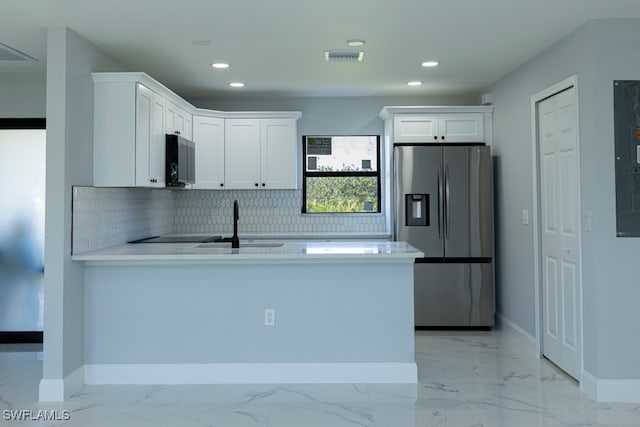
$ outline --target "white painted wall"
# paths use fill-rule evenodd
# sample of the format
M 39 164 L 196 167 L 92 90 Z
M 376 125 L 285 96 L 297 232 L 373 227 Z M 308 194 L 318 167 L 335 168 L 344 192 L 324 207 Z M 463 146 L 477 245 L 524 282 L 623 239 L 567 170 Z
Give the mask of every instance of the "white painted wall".
M 574 74 L 578 75 L 581 166 L 582 209 L 593 212 L 593 232 L 582 231 L 583 255 L 584 369 L 598 379 L 640 379 L 640 365 L 636 362 L 640 350 L 640 342 L 634 338 L 640 335 L 640 279 L 635 268 L 640 252 L 640 238 L 616 238 L 615 225 L 614 133 L 613 128 L 613 79 L 640 79 L 640 58 L 637 53 L 640 42 L 640 20 L 602 20 L 588 23 L 492 87 L 494 103 L 494 151 L 496 162 L 497 296 L 497 308 L 500 313 L 530 334 L 535 335 L 533 264 L 533 228 L 520 223 L 521 208 L 532 209 L 531 132 L 530 96 Z
M 46 73 L 0 73 L 0 118 L 40 118 L 45 117 L 46 105 Z
M 84 39 L 66 28 L 48 28 L 47 97 L 47 173 L 45 237 L 45 319 L 43 380 L 60 380 L 84 364 L 84 319 L 83 264 L 71 262 L 71 193 L 73 185 L 92 185 L 93 176 L 93 85 L 90 73 L 94 71 L 125 71 Z

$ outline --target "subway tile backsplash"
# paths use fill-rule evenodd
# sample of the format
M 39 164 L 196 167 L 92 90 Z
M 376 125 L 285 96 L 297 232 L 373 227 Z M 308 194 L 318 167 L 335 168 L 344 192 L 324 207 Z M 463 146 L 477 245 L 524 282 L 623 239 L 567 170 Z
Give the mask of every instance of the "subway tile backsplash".
M 360 214 L 356 215 L 342 214 L 301 214 L 301 190 L 254 190 L 222 191 L 192 190 L 176 191 L 161 189 L 73 187 L 73 253 L 81 253 L 124 243 L 128 241 L 149 236 L 173 233 L 195 233 L 230 234 L 233 230 L 232 212 L 234 200 L 238 200 L 240 209 L 239 234 L 304 234 L 311 233 L 334 234 L 385 234 L 386 222 L 383 214 Z

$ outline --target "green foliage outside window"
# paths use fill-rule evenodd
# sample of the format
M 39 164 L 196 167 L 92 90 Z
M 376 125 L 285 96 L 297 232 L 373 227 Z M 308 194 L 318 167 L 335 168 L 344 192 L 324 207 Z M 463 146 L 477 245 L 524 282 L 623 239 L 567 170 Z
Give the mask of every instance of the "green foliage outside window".
M 379 212 L 379 185 L 380 174 L 378 166 L 380 145 L 379 136 L 310 136 L 304 138 L 303 163 L 303 187 L 305 196 L 303 212 L 312 213 L 356 213 Z
M 336 213 L 373 212 L 377 212 L 378 208 L 377 185 L 377 177 L 309 177 L 306 179 L 307 189 L 307 212 L 315 213 L 328 212 Z

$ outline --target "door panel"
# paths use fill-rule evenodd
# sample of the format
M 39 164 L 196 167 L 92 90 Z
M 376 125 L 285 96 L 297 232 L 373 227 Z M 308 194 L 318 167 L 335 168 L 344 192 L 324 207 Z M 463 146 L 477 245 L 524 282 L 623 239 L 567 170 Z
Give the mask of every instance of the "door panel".
M 439 115 L 439 137 L 446 142 L 479 142 L 484 141 L 484 128 L 483 130 L 484 121 L 482 113 L 456 113 L 454 114 L 443 114 Z
M 577 285 L 576 281 L 577 277 L 576 265 L 565 261 L 562 262 L 562 282 L 563 286 L 562 293 L 563 308 L 564 318 L 571 320 L 563 323 L 563 344 L 573 351 L 577 351 L 578 340 L 577 333 L 577 309 L 576 305 L 577 301 Z
M 545 309 L 547 314 L 546 330 L 547 334 L 557 340 L 559 339 L 558 305 L 559 293 L 557 279 L 558 275 L 557 260 L 551 257 L 546 257 L 546 278 L 545 285 L 546 305 Z
M 225 187 L 228 189 L 255 189 L 259 187 L 260 175 L 260 121 L 257 119 L 226 119 L 225 124 Z
M 406 115 L 398 114 L 394 116 L 394 142 L 419 143 L 432 142 L 438 138 L 438 115 L 422 115 L 410 114 Z
M 414 270 L 415 325 L 425 327 L 432 326 L 494 326 L 494 310 L 493 271 L 491 263 L 476 264 L 462 263 L 416 263 Z
M 541 249 L 542 269 L 543 333 L 542 342 L 544 355 L 572 376 L 579 379 L 581 367 L 581 333 L 580 314 L 581 270 L 579 252 L 580 248 L 577 133 L 577 116 L 575 102 L 575 89 L 571 88 L 538 103 L 538 126 L 540 166 Z
M 442 147 L 418 146 L 401 146 L 394 149 L 395 172 L 395 196 L 396 211 L 395 224 L 395 239 L 407 242 L 423 251 L 426 257 L 444 257 L 444 252 L 442 236 L 443 230 L 440 194 L 442 187 L 442 173 L 441 169 Z M 407 214 L 412 212 L 412 207 L 406 208 L 406 196 L 411 194 L 420 195 L 427 195 L 427 203 L 426 212 L 428 216 L 427 225 L 407 225 Z
M 492 208 L 491 158 L 489 147 L 444 147 L 445 198 L 446 222 L 445 257 L 491 257 L 493 243 Z

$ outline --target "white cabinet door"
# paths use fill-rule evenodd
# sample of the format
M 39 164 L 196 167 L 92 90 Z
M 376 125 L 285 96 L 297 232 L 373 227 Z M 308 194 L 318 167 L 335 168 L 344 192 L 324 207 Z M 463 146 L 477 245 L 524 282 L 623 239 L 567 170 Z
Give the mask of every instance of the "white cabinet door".
M 184 122 L 183 133 L 186 139 L 191 140 L 193 139 L 193 117 L 191 114 L 184 112 Z
M 136 171 L 135 186 L 164 187 L 165 139 L 164 127 L 165 113 L 165 102 L 164 98 L 142 85 L 137 83 L 136 102 L 136 120 L 135 159 Z
M 394 116 L 394 142 L 409 143 L 420 143 L 433 142 L 438 140 L 439 132 L 438 115 L 404 114 L 398 114 Z
M 438 142 L 445 143 L 449 142 L 453 143 L 462 142 L 484 142 L 484 119 L 482 113 L 444 113 L 427 115 L 419 114 L 399 114 L 394 116 L 394 142 L 399 143 L 425 143 Z
M 482 113 L 454 113 L 450 114 L 444 114 L 438 115 L 439 123 L 439 132 L 440 141 L 447 142 L 484 142 L 484 122 Z
M 260 187 L 260 119 L 225 119 L 225 187 L 228 189 L 255 189 Z
M 296 119 L 261 119 L 261 186 L 267 189 L 297 189 L 297 165 L 298 153 L 296 140 L 297 136 Z
M 192 140 L 192 116 L 188 113 L 170 101 L 167 101 L 166 109 L 165 132 L 168 134 L 175 134 L 180 135 L 187 139 Z
M 196 149 L 196 176 L 195 183 L 192 188 L 197 189 L 224 189 L 225 153 L 225 120 L 220 118 L 207 117 L 203 116 L 193 116 L 193 139 Z

